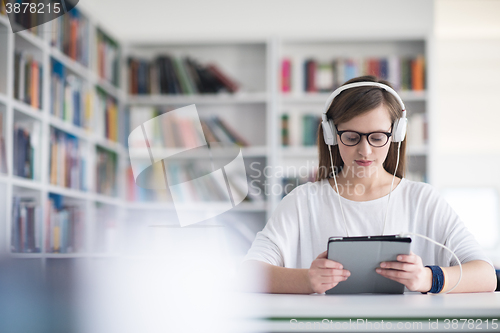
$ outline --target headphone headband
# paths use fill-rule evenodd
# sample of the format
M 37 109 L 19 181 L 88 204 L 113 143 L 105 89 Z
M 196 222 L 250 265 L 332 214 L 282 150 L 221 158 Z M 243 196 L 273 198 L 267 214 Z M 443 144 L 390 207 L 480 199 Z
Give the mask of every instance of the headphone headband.
M 335 97 L 345 90 L 352 88 L 364 86 L 371 86 L 380 88 L 385 90 L 394 96 L 399 103 L 402 113 L 401 117 L 397 119 L 393 125 L 392 136 L 393 142 L 402 142 L 405 138 L 407 122 L 405 105 L 400 97 L 396 92 L 396 91 L 387 85 L 376 82 L 364 81 L 366 82 L 357 82 L 344 85 L 335 90 L 327 99 L 322 116 L 322 124 L 324 140 L 327 145 L 337 145 L 337 132 L 334 126 L 332 119 L 328 120 L 327 113 Z
M 392 94 L 397 100 L 400 105 L 402 112 L 402 118 L 406 118 L 406 111 L 405 106 L 402 100 L 395 90 L 388 86 L 382 83 L 366 81 L 367 82 L 357 82 L 344 85 L 335 90 L 327 99 L 322 117 L 324 122 L 326 119 L 326 114 L 332 103 L 335 97 L 345 90 L 352 88 L 364 86 L 372 86 L 380 88 L 385 90 Z

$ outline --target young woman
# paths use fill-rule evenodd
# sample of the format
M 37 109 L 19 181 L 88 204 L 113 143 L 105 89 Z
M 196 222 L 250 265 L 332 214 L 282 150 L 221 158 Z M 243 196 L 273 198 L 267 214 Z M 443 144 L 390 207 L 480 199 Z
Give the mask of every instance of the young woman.
M 350 274 L 340 263 L 327 259 L 326 248 L 329 236 L 391 235 L 403 232 L 411 232 L 423 235 L 449 247 L 459 258 L 463 267 L 462 281 L 452 292 L 474 292 L 495 291 L 496 278 L 493 266 L 458 216 L 433 187 L 427 184 L 404 179 L 406 151 L 406 139 L 397 143 L 392 129 L 402 116 L 402 109 L 396 93 L 376 86 L 363 85 L 344 90 L 334 98 L 326 112 L 326 118 L 333 121 L 336 144 L 326 145 L 321 125 L 318 132 L 319 168 L 316 182 L 299 186 L 286 196 L 279 205 L 263 230 L 258 233 L 242 265 L 243 276 L 250 277 L 246 283 L 252 290 L 276 293 L 323 293 L 348 279 Z M 445 292 L 453 287 L 459 279 L 459 267 L 453 256 L 447 251 L 419 237 L 412 237 L 412 254 L 398 256 L 398 261 L 381 263 L 376 273 L 404 284 L 409 291 L 430 292 Z M 377 82 L 390 86 L 388 82 L 377 81 L 372 75 L 349 80 L 345 85 L 357 82 Z M 441 285 L 436 285 L 436 275 L 441 275 Z

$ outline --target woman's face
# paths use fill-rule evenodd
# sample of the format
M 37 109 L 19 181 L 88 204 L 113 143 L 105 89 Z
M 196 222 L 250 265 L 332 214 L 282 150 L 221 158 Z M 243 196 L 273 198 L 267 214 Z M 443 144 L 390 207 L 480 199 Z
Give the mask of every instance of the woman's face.
M 361 140 L 356 146 L 347 146 L 340 141 L 340 137 L 337 135 L 339 149 L 344 165 L 343 172 L 353 172 L 357 178 L 370 177 L 384 170 L 382 165 L 386 158 L 390 147 L 391 139 L 384 147 L 374 147 L 369 144 L 366 136 L 362 136 Z M 348 130 L 362 133 L 381 132 L 391 132 L 391 127 L 392 123 L 387 109 L 385 105 L 381 104 L 380 106 L 374 109 L 354 118 L 347 122 L 341 123 L 337 126 L 338 131 L 344 131 Z

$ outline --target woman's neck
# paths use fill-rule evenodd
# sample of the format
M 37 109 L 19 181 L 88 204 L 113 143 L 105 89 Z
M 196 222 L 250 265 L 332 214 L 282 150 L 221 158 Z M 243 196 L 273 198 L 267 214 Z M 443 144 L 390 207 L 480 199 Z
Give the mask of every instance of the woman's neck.
M 389 174 L 383 167 L 382 170 L 373 168 L 370 171 L 369 168 L 350 168 L 343 168 L 336 177 L 336 178 L 341 196 L 352 200 L 359 201 L 369 200 L 386 195 L 390 190 L 390 186 L 394 175 Z M 336 190 L 334 179 L 330 179 L 330 183 L 336 192 Z M 394 180 L 394 188 L 399 184 L 399 177 Z

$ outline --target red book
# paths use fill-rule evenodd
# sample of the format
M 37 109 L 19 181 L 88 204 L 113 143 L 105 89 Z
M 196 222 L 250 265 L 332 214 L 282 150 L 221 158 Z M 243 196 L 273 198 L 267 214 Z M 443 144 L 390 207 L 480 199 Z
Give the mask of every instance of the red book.
M 282 79 L 281 84 L 282 82 L 282 92 L 290 92 L 291 90 L 291 63 L 290 59 L 283 59 L 282 64 L 282 71 L 281 75 Z
M 235 81 L 229 78 L 228 76 L 221 72 L 221 71 L 217 66 L 213 64 L 209 64 L 208 66 L 207 64 L 207 68 L 226 88 L 226 89 L 232 93 L 236 92 L 239 88 L 239 84 Z
M 317 92 L 317 88 L 315 84 L 316 80 L 316 75 L 317 65 L 316 61 L 312 60 L 310 60 L 307 65 L 307 78 L 308 86 L 307 84 L 308 90 L 306 91 L 311 92 Z
M 70 22 L 70 39 L 69 52 L 69 56 L 73 59 L 77 60 L 77 49 L 78 29 L 78 21 L 75 19 L 71 19 Z

